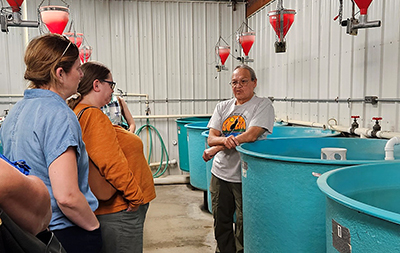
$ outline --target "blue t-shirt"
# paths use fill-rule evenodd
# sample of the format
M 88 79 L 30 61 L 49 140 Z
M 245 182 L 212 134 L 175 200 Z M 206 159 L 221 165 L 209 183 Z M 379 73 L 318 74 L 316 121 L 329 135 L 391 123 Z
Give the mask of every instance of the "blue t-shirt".
M 24 98 L 13 107 L 0 128 L 0 138 L 3 145 L 4 155 L 11 160 L 25 160 L 30 167 L 32 168 L 30 174 L 38 177 L 44 182 L 48 189 L 51 197 L 52 214 L 52 218 L 49 226 L 50 230 L 54 230 L 63 229 L 74 225 L 60 210 L 53 195 L 48 172 L 48 168 L 50 164 L 70 147 L 75 147 L 77 152 L 78 178 L 79 188 L 86 198 L 92 210 L 95 211 L 98 206 L 98 202 L 88 186 L 88 157 L 82 137 L 81 129 L 76 116 L 63 99 L 57 94 L 49 90 L 39 89 L 29 89 L 24 92 Z

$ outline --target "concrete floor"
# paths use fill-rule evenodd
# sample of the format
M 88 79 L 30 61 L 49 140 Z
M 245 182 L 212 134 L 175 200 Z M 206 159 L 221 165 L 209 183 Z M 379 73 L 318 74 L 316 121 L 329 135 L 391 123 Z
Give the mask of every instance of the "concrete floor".
M 178 184 L 176 185 L 156 185 L 156 192 L 157 196 L 155 200 L 151 201 L 145 222 L 144 233 L 144 253 L 202 253 L 215 252 L 215 243 L 213 232 L 213 220 L 212 215 L 204 209 L 204 192 L 199 190 L 193 190 L 191 186 L 186 184 Z

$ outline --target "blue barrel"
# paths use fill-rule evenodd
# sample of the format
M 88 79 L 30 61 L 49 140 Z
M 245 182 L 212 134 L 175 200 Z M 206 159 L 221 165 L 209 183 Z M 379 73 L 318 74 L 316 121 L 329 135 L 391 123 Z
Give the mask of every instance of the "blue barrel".
M 326 248 L 325 227 L 325 196 L 317 187 L 315 176 L 340 167 L 363 164 L 382 162 L 385 156 L 384 148 L 387 140 L 377 139 L 345 138 L 337 137 L 328 137 L 324 138 L 291 138 L 269 139 L 243 144 L 236 149 L 240 152 L 242 163 L 243 215 L 245 252 L 257 253 L 270 252 L 325 252 Z M 347 160 L 321 160 L 321 149 L 326 147 L 337 148 L 347 148 Z M 395 157 L 400 155 L 400 146 L 395 146 Z
M 309 137 L 313 137 L 317 138 L 322 137 L 331 137 L 340 135 L 340 132 L 326 129 L 309 127 L 287 126 L 283 126 L 275 123 L 274 126 L 273 133 L 267 136 L 269 137 L 266 137 L 270 139 L 273 138 L 292 138 Z
M 190 117 L 186 118 L 181 118 L 176 120 L 177 126 L 178 141 L 179 161 L 179 166 L 182 171 L 190 172 L 189 171 L 189 161 L 187 137 L 187 131 L 185 127 L 183 126 L 186 124 L 197 122 L 208 122 L 210 118 L 211 117 Z
M 212 206 L 210 190 L 209 188 L 211 179 L 211 172 L 213 160 L 212 158 L 210 161 L 206 162 L 206 171 L 207 189 L 207 199 L 208 207 L 207 207 L 209 212 L 212 213 Z M 207 148 L 209 147 L 207 141 L 209 134 L 209 130 L 202 132 L 202 135 L 205 139 L 205 147 Z
M 319 188 L 326 196 L 326 252 L 333 253 L 342 250 L 341 252 L 351 252 L 355 253 L 360 252 L 378 253 L 385 252 L 400 252 L 400 162 L 391 163 L 373 164 L 347 167 L 338 169 L 324 173 L 317 181 Z
M 207 126 L 208 122 L 197 122 L 195 123 L 186 124 L 185 127 L 187 128 L 188 140 L 187 138 L 188 144 L 189 164 L 190 180 L 190 184 L 194 187 L 207 192 L 206 164 L 202 157 L 204 151 L 206 146 L 202 132 L 208 129 Z

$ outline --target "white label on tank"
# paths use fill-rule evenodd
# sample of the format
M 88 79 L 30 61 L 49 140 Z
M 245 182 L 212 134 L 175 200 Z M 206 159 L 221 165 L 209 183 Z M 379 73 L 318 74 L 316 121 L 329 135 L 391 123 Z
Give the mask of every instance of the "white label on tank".
M 342 228 L 339 224 L 337 227 L 338 235 L 338 237 L 342 238 Z
M 248 166 L 246 162 L 242 161 L 241 168 L 242 166 L 242 176 L 245 178 L 247 178 L 247 174 Z

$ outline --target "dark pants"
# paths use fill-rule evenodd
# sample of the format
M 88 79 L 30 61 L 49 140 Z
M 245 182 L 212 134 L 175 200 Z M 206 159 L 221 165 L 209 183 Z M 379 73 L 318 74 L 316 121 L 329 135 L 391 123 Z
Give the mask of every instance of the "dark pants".
M 149 202 L 148 204 L 141 205 L 137 211 L 131 212 L 123 211 L 110 214 L 98 215 L 97 217 L 101 225 L 103 240 L 103 248 L 101 253 L 139 253 L 143 252 L 143 232 L 146 215 L 149 206 Z
M 243 226 L 242 203 L 242 183 L 231 183 L 220 179 L 212 175 L 210 185 L 210 189 L 212 204 L 212 209 L 214 220 L 214 230 L 215 238 L 217 241 L 217 248 L 216 252 L 227 253 L 243 252 Z M 236 220 L 234 223 L 234 215 L 236 212 Z
M 57 238 L 68 253 L 97 253 L 101 251 L 102 245 L 102 241 L 101 232 L 100 228 L 93 231 L 88 231 L 81 228 L 77 226 L 73 226 L 65 229 L 57 230 L 53 231 Z

